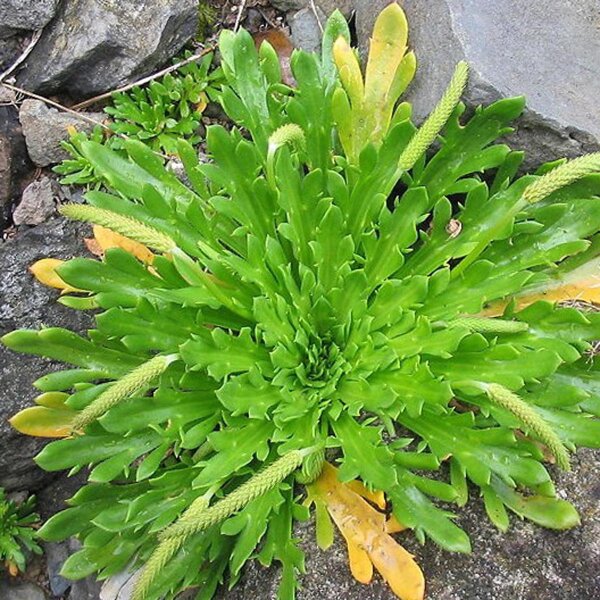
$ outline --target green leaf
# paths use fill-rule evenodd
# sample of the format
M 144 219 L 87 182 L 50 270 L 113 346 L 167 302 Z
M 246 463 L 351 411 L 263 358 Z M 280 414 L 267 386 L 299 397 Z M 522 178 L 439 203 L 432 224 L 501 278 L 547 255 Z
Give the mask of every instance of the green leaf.
M 206 487 L 234 474 L 240 469 L 251 461 L 255 455 L 261 460 L 265 459 L 268 453 L 268 442 L 273 430 L 273 424 L 260 421 L 249 421 L 247 425 L 238 428 L 230 427 L 209 435 L 209 442 L 217 454 L 205 461 L 199 474 L 193 482 L 193 487 Z
M 221 527 L 221 531 L 224 535 L 237 536 L 230 561 L 230 568 L 232 575 L 236 576 L 259 544 L 267 529 L 270 514 L 278 508 L 284 500 L 278 488 L 273 488 L 265 494 L 248 504 L 241 512 L 225 521 Z
M 537 495 L 531 496 L 523 496 L 498 480 L 494 480 L 491 485 L 498 497 L 515 513 L 547 528 L 559 530 L 569 529 L 580 524 L 580 518 L 575 508 L 568 502 L 561 499 Z

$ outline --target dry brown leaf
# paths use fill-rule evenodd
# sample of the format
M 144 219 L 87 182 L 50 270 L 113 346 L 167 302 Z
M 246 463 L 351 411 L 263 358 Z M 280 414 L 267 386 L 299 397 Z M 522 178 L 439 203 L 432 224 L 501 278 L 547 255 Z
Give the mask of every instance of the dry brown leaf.
M 89 252 L 95 256 L 100 257 L 104 256 L 104 252 L 99 244 L 95 238 L 84 238 L 84 242 Z
M 294 49 L 294 45 L 285 30 L 278 28 L 273 28 L 259 32 L 254 35 L 254 39 L 257 50 L 265 40 L 274 48 L 278 56 L 281 69 L 283 83 L 289 86 L 294 87 L 296 83 L 292 73 L 290 63 L 292 53 Z

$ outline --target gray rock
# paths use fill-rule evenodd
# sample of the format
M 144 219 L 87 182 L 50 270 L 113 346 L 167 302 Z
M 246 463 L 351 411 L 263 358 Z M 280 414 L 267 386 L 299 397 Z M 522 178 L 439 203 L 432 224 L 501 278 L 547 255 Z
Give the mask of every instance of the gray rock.
M 69 600 L 98 600 L 101 588 L 101 582 L 96 581 L 92 576 L 84 579 L 75 581 L 73 582 L 70 593 L 68 597 Z
M 22 182 L 24 177 L 30 169 L 30 162 L 27 155 L 25 140 L 15 107 L 8 104 L 0 107 L 0 230 L 4 227 L 11 212 L 13 203 L 21 196 L 23 186 Z
M 47 94 L 62 91 L 78 98 L 90 96 L 116 88 L 149 73 L 174 55 L 196 33 L 198 18 L 198 0 L 77 0 L 62 3 L 55 19 L 46 29 L 27 60 L 17 80 L 26 89 Z
M 0 37 L 5 37 L 11 35 L 17 30 L 38 30 L 44 27 L 53 17 L 59 4 L 59 0 L 0 0 Z
M 318 52 L 320 48 L 322 35 L 320 25 L 325 23 L 326 18 L 323 12 L 318 8 L 314 11 L 310 8 L 303 8 L 293 14 L 287 19 L 291 30 L 291 36 L 294 46 L 302 49 L 306 51 Z
M 60 570 L 70 554 L 69 550 L 68 543 L 45 543 L 44 548 L 50 589 L 54 597 L 62 597 L 72 585 L 72 582 L 66 579 L 60 575 Z
M 69 138 L 68 127 L 74 127 L 80 131 L 90 132 L 94 128 L 93 124 L 78 118 L 71 114 L 61 112 L 54 108 L 49 107 L 40 100 L 27 99 L 21 105 L 19 116 L 26 142 L 28 154 L 33 162 L 39 166 L 46 166 L 58 163 L 69 157 L 68 152 L 61 147 L 61 142 Z M 87 113 L 88 116 L 96 121 L 101 122 L 106 119 L 106 115 L 102 113 Z
M 355 0 L 316 0 L 315 4 L 328 16 L 335 10 L 337 9 L 348 18 L 351 16 L 355 9 Z
M 55 301 L 59 293 L 38 283 L 28 271 L 28 267 L 38 259 L 46 257 L 68 258 L 86 253 L 83 238 L 90 230 L 87 226 L 56 219 L 20 233 L 15 238 L 0 244 L 0 336 L 19 327 L 39 328 L 42 324 L 67 327 L 80 332 L 90 324 L 89 315 L 63 307 Z M 10 490 L 36 490 L 56 476 L 40 470 L 32 460 L 45 444 L 45 440 L 21 435 L 10 427 L 7 420 L 21 409 L 31 405 L 31 399 L 37 394 L 30 384 L 52 367 L 50 361 L 13 352 L 0 345 L 0 486 Z
M 348 17 L 350 16 L 353 10 L 355 1 L 351 0 L 314 0 L 315 7 L 321 9 L 328 17 L 335 9 L 339 9 L 342 13 Z M 299 10 L 307 7 L 311 8 L 311 0 L 271 0 L 271 5 L 276 8 L 284 12 L 290 12 Z
M 48 519 L 55 514 L 67 507 L 66 501 L 74 495 L 86 482 L 87 473 L 83 471 L 71 477 L 62 474 L 54 480 L 37 494 L 38 511 L 43 521 Z M 44 543 L 44 549 L 49 585 L 53 595 L 62 598 L 74 583 L 60 575 L 60 570 L 68 557 L 80 548 L 80 543 L 72 538 L 62 542 L 50 542 Z
M 2 73 L 12 65 L 22 51 L 25 35 L 13 35 L 4 39 L 0 35 L 0 73 Z
M 3 600 L 46 600 L 46 596 L 43 590 L 31 582 L 23 582 L 11 583 L 6 580 L 4 581 L 0 580 L 0 597 Z
M 103 583 L 100 593 L 100 600 L 130 600 L 136 584 L 138 576 L 138 570 L 132 573 L 126 570 L 116 575 L 109 578 Z
M 295 11 L 299 10 L 306 7 L 310 5 L 310 0 L 271 0 L 271 5 L 275 8 L 284 12 Z
M 4 86 L 0 85 L 0 105 L 16 105 L 17 99 L 16 93 L 12 90 Z
M 527 98 L 527 110 L 518 124 L 519 131 L 508 140 L 512 146 L 527 150 L 527 169 L 554 158 L 575 156 L 600 149 L 600 123 L 594 99 L 600 97 L 600 6 L 596 0 L 500 0 L 482 3 L 476 0 L 436 0 L 428 2 L 405 0 L 402 4 L 407 14 L 410 29 L 409 40 L 416 52 L 419 66 L 406 99 L 413 102 L 416 120 L 422 120 L 440 98 L 457 62 L 462 59 L 467 60 L 471 67 L 470 81 L 465 97 L 468 106 L 487 104 L 500 98 L 523 95 Z M 388 2 L 357 2 L 357 33 L 364 46 L 378 9 Z
M 600 484 L 594 475 L 600 467 L 600 451 L 580 450 L 574 458 L 573 472 L 558 476 L 558 486 L 562 496 L 572 500 L 580 512 L 582 525 L 565 533 L 546 530 L 512 516 L 511 528 L 504 534 L 495 529 L 486 517 L 481 501 L 472 493 L 471 501 L 465 508 L 453 511 L 459 514 L 459 524 L 471 535 L 474 553 L 468 555 L 448 553 L 429 541 L 421 547 L 409 531 L 397 535 L 398 541 L 415 556 L 425 575 L 428 600 L 547 600 L 551 598 L 597 599 L 600 586 L 600 573 L 597 567 L 600 556 Z M 315 544 L 314 526 L 309 523 L 296 527 L 296 533 L 307 556 L 307 573 L 302 579 L 302 587 L 297 596 L 299 600 L 392 600 L 396 598 L 377 575 L 367 587 L 351 579 L 345 545 L 338 534 L 333 546 L 327 551 L 320 551 Z M 231 591 L 220 590 L 218 600 L 242 600 L 248 598 L 275 600 L 280 573 L 277 568 L 264 568 L 254 561 L 246 570 L 238 586 Z
M 376 18 L 379 14 L 390 2 L 390 0 L 353 0 L 353 6 L 355 10 L 355 27 L 358 47 L 361 58 L 366 59 L 370 40 Z M 409 40 L 413 46 L 411 35 L 415 26 L 409 20 Z M 441 0 L 433 0 L 434 5 Z M 406 12 L 406 8 L 402 2 L 403 7 Z
M 35 181 L 28 185 L 24 191 L 21 201 L 13 213 L 13 221 L 15 225 L 38 225 L 42 223 L 55 213 L 58 190 L 58 186 L 55 181 L 44 175 L 39 181 Z

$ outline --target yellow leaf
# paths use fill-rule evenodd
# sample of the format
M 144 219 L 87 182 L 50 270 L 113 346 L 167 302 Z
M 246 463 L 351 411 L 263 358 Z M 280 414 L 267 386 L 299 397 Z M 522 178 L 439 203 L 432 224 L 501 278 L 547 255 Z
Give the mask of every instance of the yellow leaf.
M 364 98 L 364 84 L 359 62 L 353 50 L 344 37 L 340 36 L 335 42 L 333 46 L 333 55 L 334 61 L 338 69 L 341 81 L 351 101 L 354 111 L 362 105 Z
M 333 520 L 348 544 L 349 560 L 352 574 L 359 581 L 366 583 L 371 579 L 373 565 L 377 569 L 395 594 L 402 600 L 422 600 L 424 596 L 424 579 L 421 570 L 410 554 L 395 541 L 386 531 L 386 518 L 384 514 L 376 510 L 346 484 L 341 483 L 337 477 L 337 469 L 326 462 L 321 475 L 309 488 L 310 494 L 324 502 Z
M 19 573 L 19 571 L 17 565 L 13 562 L 8 560 L 6 561 L 5 562 L 5 566 L 6 566 L 9 573 L 12 577 L 16 577 Z
M 389 98 L 394 104 L 404 92 L 413 79 L 416 72 L 417 64 L 415 54 L 411 51 L 403 57 L 399 65 L 389 91 Z
M 56 438 L 68 437 L 72 431 L 71 423 L 77 412 L 68 408 L 63 409 L 49 408 L 45 406 L 36 406 L 24 409 L 18 413 L 9 420 L 10 424 L 18 431 L 26 435 L 41 437 Z
M 391 534 L 392 533 L 398 533 L 403 531 L 407 529 L 407 527 L 398 521 L 393 514 L 386 524 L 386 532 Z
M 130 253 L 143 262 L 150 265 L 154 259 L 154 254 L 144 245 L 106 228 L 96 225 L 93 228 L 94 237 L 103 254 L 108 248 L 120 248 Z
M 30 271 L 39 282 L 47 286 L 61 290 L 61 293 L 75 292 L 82 291 L 69 285 L 60 278 L 55 270 L 65 262 L 62 260 L 51 258 L 45 258 L 35 262 L 34 264 L 29 267 Z
M 384 492 L 375 490 L 371 492 L 360 480 L 355 480 L 346 483 L 346 486 L 351 490 L 376 505 L 379 509 L 384 510 L 386 507 L 386 502 Z
M 364 113 L 366 132 L 372 141 L 379 143 L 388 129 L 394 104 L 398 98 L 390 94 L 399 67 L 405 53 L 408 33 L 408 25 L 404 12 L 397 3 L 391 3 L 379 15 L 376 20 L 371 41 L 365 77 L 365 92 Z
M 195 108 L 198 113 L 203 113 L 206 108 L 208 104 L 208 100 L 207 96 L 204 92 L 200 92 L 200 99 L 198 103 L 196 103 Z
M 48 408 L 65 409 L 65 401 L 69 398 L 69 394 L 62 392 L 46 392 L 41 394 L 34 399 L 34 401 L 37 405 L 46 407 Z
M 523 309 L 537 301 L 545 301 L 555 303 L 559 302 L 574 301 L 586 302 L 600 305 L 600 257 L 581 266 L 560 279 L 555 280 L 543 288 L 528 294 L 514 297 L 517 311 Z M 490 317 L 502 315 L 506 307 L 513 298 L 508 298 L 491 303 L 480 315 Z
M 352 542 L 350 538 L 344 536 L 345 540 L 347 544 L 349 564 L 352 575 L 359 583 L 367 584 L 371 582 L 373 574 L 373 564 L 367 552 Z

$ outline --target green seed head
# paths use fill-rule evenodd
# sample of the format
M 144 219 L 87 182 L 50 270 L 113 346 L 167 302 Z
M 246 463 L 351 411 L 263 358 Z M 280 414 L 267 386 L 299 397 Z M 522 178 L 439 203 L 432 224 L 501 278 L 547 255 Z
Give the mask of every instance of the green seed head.
M 72 424 L 73 431 L 79 431 L 104 414 L 111 408 L 121 401 L 139 393 L 164 372 L 174 357 L 161 355 L 155 357 L 133 370 L 102 393 L 89 405 L 77 415 Z
M 438 104 L 434 109 L 418 131 L 414 135 L 401 155 L 398 164 L 398 168 L 403 171 L 410 170 L 427 149 L 434 141 L 456 107 L 467 83 L 468 73 L 468 64 L 462 61 L 459 62 L 449 85 Z
M 600 152 L 583 156 L 567 162 L 555 168 L 539 178 L 525 189 L 523 195 L 523 199 L 529 203 L 534 203 L 542 200 L 554 192 L 576 181 L 589 174 L 600 172 Z
M 146 245 L 152 249 L 161 252 L 168 252 L 177 246 L 172 239 L 163 233 L 132 218 L 123 216 L 111 211 L 87 205 L 68 204 L 61 207 L 59 211 L 65 216 L 71 219 L 91 223 L 105 227 L 130 239 Z
M 516 394 L 503 386 L 498 384 L 489 384 L 487 387 L 488 394 L 492 402 L 507 410 L 520 420 L 524 427 L 532 433 L 541 441 L 546 445 L 555 458 L 558 466 L 562 469 L 567 471 L 570 470 L 570 461 L 568 452 L 555 431 L 534 409 Z

